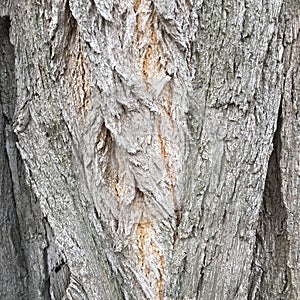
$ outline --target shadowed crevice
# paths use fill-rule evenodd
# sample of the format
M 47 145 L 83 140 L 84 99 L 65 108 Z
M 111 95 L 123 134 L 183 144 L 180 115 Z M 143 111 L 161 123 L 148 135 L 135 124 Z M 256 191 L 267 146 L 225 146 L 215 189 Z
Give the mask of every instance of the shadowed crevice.
M 256 242 L 254 248 L 254 256 L 252 266 L 250 281 L 251 287 L 249 292 L 248 299 L 272 299 L 279 296 L 283 299 L 289 299 L 291 291 L 290 286 L 290 271 L 287 265 L 289 246 L 287 227 L 287 209 L 284 203 L 281 190 L 282 184 L 280 164 L 281 146 L 281 129 L 282 125 L 281 106 L 280 106 L 278 116 L 277 128 L 274 135 L 273 142 L 273 149 L 269 161 L 265 185 L 256 234 Z
M 12 130 L 12 118 L 14 111 L 16 96 L 16 83 L 14 65 L 14 48 L 9 39 L 10 20 L 8 16 L 0 18 L 0 129 L 1 131 L 0 138 L 0 221 L 1 225 L 0 230 L 0 239 L 2 243 L 0 254 L 0 299 L 22 299 L 25 295 L 26 287 L 26 262 L 21 244 L 20 229 L 16 205 L 16 191 L 19 187 L 14 184 L 14 178 L 16 174 L 12 167 L 16 163 L 14 153 L 15 136 Z
M 0 239 L 2 243 L 0 249 L 0 299 L 39 299 L 44 289 L 45 275 L 45 268 L 39 264 L 42 260 L 45 234 L 40 224 L 41 216 L 41 211 L 39 203 L 35 197 L 31 187 L 26 180 L 26 169 L 16 144 L 18 139 L 13 129 L 14 117 L 17 99 L 17 83 L 15 73 L 15 50 L 10 41 L 10 21 L 9 17 L 0 18 L 0 131 L 1 129 L 0 139 Z

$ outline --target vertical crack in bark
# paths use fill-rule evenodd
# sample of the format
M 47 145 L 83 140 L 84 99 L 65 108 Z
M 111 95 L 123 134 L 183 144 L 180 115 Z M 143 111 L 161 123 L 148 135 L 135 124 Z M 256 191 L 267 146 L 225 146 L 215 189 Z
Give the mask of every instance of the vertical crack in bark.
M 43 293 L 45 282 L 45 266 L 38 264 L 43 258 L 44 231 L 40 223 L 41 215 L 40 207 L 30 187 L 26 181 L 26 175 L 24 162 L 21 157 L 16 145 L 17 137 L 13 129 L 14 117 L 17 98 L 17 84 L 15 76 L 15 50 L 9 39 L 10 21 L 8 17 L 2 17 L 0 21 L 0 127 L 2 133 L 0 137 L 0 176 L 1 180 L 0 191 L 0 220 L 1 224 L 0 235 L 0 239 L 3 243 L 2 251 L 0 251 L 0 264 L 2 271 L 0 271 L 0 299 L 39 299 Z M 27 109 L 25 104 L 19 111 L 19 116 L 26 114 Z
M 281 188 L 282 184 L 280 164 L 281 146 L 281 128 L 282 124 L 281 111 L 281 104 L 280 106 L 278 116 L 277 128 L 274 135 L 273 142 L 273 150 L 270 157 L 261 207 L 256 235 L 256 242 L 254 248 L 254 256 L 252 264 L 252 270 L 250 278 L 251 287 L 248 295 L 248 299 L 274 299 L 280 295 L 281 299 L 289 299 L 290 293 L 290 270 L 287 264 L 289 245 L 287 227 L 287 209 L 283 201 Z
M 55 244 L 55 239 L 54 234 L 50 225 L 47 219 L 48 218 L 44 218 L 44 226 L 46 234 L 47 240 L 47 246 L 44 250 L 44 259 L 45 267 L 50 277 L 46 280 L 45 291 L 45 299 L 47 297 L 50 299 L 62 299 L 66 295 L 66 291 L 70 283 L 70 279 L 71 275 L 70 270 L 66 261 L 65 255 L 58 250 Z
M 12 299 L 25 297 L 26 289 L 26 269 L 24 255 L 21 245 L 20 228 L 16 205 L 16 188 L 14 181 L 17 172 L 11 168 L 16 166 L 16 157 L 14 157 L 14 149 L 15 137 L 12 131 L 12 117 L 14 109 L 16 94 L 16 83 L 14 69 L 14 49 L 9 40 L 9 35 L 10 21 L 8 17 L 0 18 L 0 80 L 0 127 L 1 132 L 0 143 L 0 174 L 1 178 L 0 195 L 0 220 L 1 224 L 0 235 L 0 239 L 2 243 L 0 254 L 0 299 Z

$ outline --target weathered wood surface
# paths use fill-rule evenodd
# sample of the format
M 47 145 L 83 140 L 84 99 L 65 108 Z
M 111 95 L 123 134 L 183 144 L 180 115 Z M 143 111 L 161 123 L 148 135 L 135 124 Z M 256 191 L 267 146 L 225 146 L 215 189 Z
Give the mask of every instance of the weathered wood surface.
M 104 0 L 32 1 L 0 1 L 0 77 L 1 105 L 0 128 L 1 212 L 0 299 L 293 299 L 300 299 L 299 258 L 299 121 L 298 114 L 300 79 L 299 66 L 300 48 L 299 27 L 300 1 L 184 1 L 166 0 L 108 1 Z

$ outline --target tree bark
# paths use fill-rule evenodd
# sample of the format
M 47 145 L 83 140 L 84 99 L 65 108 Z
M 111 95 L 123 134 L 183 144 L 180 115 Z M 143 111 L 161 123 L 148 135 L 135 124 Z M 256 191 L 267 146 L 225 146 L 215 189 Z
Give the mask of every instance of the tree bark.
M 296 0 L 278 1 L 207 1 L 145 0 L 127 1 L 73 0 L 56 1 L 43 0 L 14 2 L 8 0 L 0 2 L 0 91 L 1 101 L 0 127 L 2 134 L 0 138 L 1 205 L 0 216 L 0 299 L 298 299 L 300 294 L 299 237 L 299 167 L 300 135 L 298 111 L 300 82 L 299 60 L 300 54 L 300 2 Z

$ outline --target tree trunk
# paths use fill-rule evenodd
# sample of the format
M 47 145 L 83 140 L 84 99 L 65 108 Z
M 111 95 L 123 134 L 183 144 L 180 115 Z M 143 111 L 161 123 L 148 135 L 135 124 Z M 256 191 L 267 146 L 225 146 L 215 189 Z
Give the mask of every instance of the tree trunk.
M 0 5 L 0 90 L 1 102 L 0 126 L 2 133 L 0 137 L 1 206 L 0 215 L 0 299 L 214 299 L 300 299 L 299 232 L 300 213 L 299 200 L 299 175 L 300 127 L 298 115 L 300 80 L 299 60 L 300 54 L 300 2 L 296 0 L 278 1 L 211 1 L 139 0 L 133 1 L 69 0 L 60 1 L 54 0 L 19 1 L 1 0 Z

